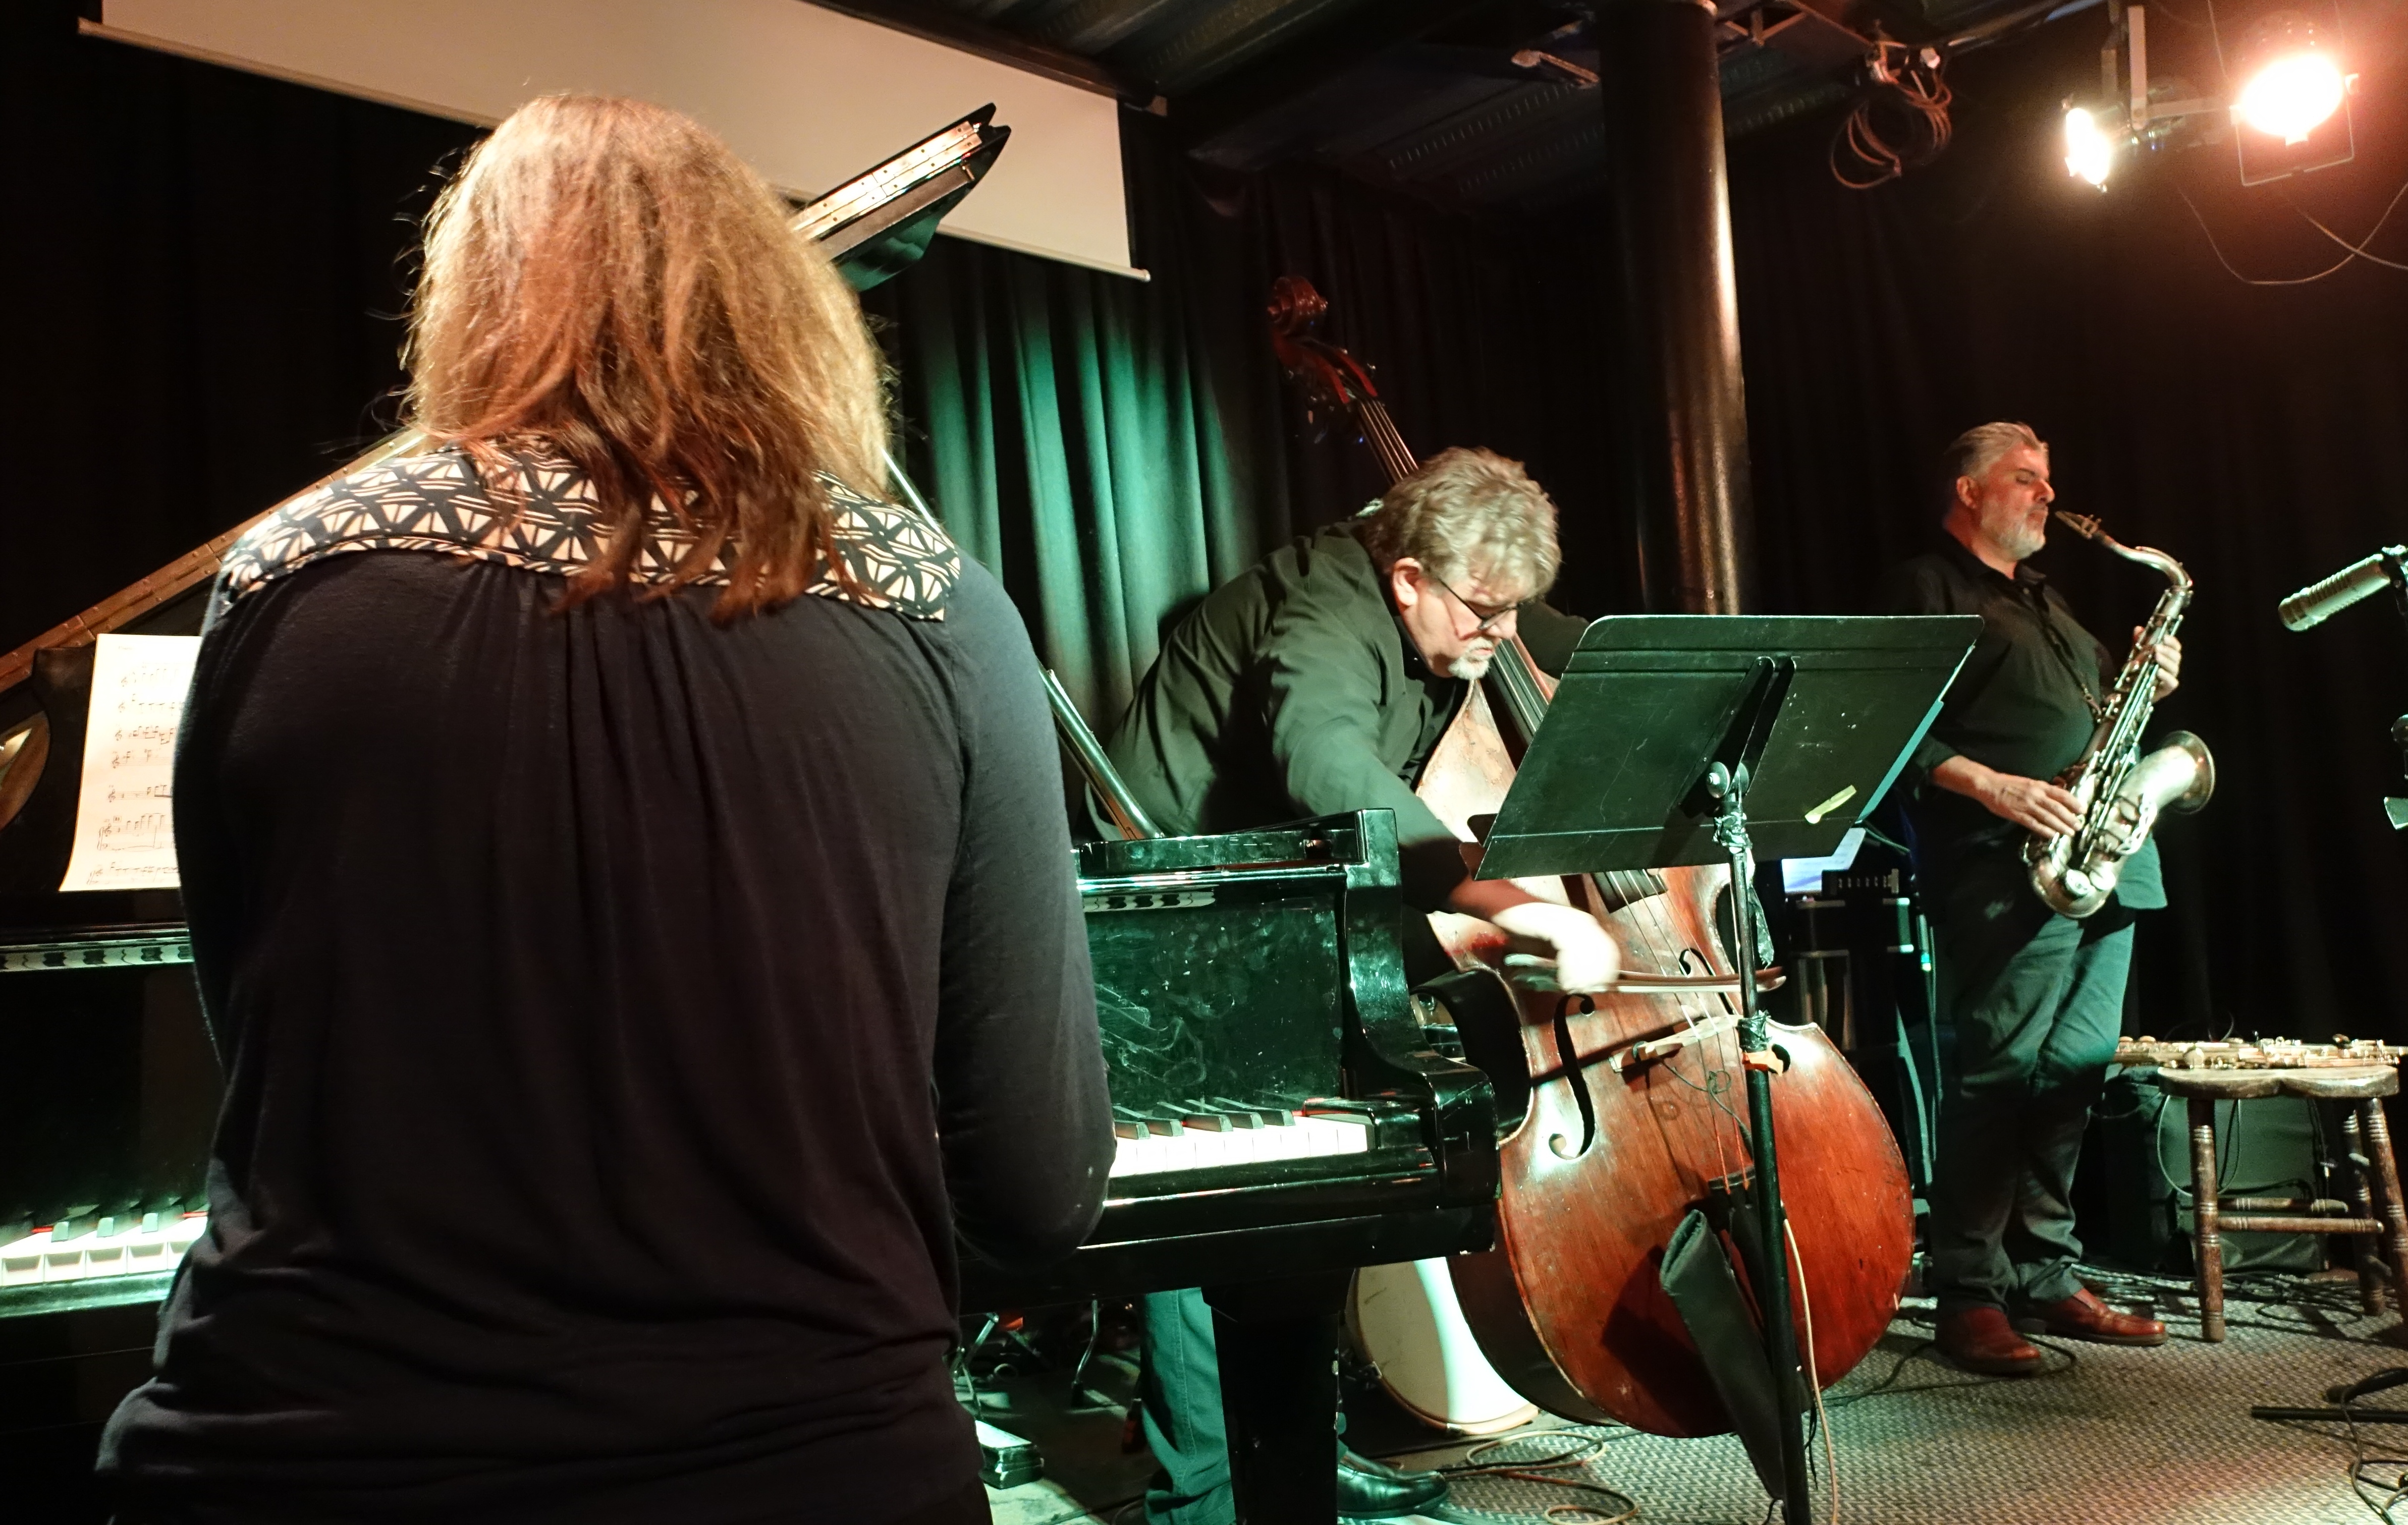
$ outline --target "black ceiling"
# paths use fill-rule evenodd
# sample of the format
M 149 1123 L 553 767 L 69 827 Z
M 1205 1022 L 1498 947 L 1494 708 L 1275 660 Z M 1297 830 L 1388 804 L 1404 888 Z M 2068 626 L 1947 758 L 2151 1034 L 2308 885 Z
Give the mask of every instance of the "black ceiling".
M 1588 26 L 1598 0 L 821 0 L 844 9 L 1007 53 L 1017 61 L 1096 83 L 1161 112 L 1202 160 L 1240 169 L 1300 159 L 1451 207 L 1539 207 L 1594 188 L 1603 176 L 1604 148 Z M 1721 64 L 1727 131 L 1735 136 L 1846 99 L 1874 38 L 1971 45 L 2002 29 L 2039 23 L 2053 7 L 2031 0 L 1721 0 Z

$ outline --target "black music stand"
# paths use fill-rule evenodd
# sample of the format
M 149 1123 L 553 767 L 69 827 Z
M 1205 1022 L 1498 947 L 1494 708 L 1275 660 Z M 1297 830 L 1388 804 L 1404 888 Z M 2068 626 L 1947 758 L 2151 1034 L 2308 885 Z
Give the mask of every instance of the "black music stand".
M 1588 626 L 1485 839 L 1481 877 L 1507 878 L 1730 862 L 1735 885 L 1749 885 L 1755 848 L 1782 858 L 1827 856 L 1885 793 L 1938 713 L 1942 698 L 1982 629 L 1978 616 L 1807 617 L 1667 615 L 1609 617 Z M 1731 895 L 1754 1156 L 1762 1204 L 1760 1266 L 1787 1267 L 1770 1089 L 1774 1061 L 1756 991 L 1754 896 Z M 1770 1366 L 1781 1387 L 1803 1394 L 1787 1275 L 1767 1274 L 1758 1288 Z M 1810 1525 L 1811 1512 L 1804 1438 L 1794 1405 L 1784 1406 L 1780 1423 L 1780 1498 L 1790 1525 Z

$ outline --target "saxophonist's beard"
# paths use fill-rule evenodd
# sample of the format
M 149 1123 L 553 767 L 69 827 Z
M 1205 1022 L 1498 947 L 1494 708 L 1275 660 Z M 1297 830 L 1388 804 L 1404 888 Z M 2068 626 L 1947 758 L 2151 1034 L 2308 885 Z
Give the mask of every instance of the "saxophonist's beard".
M 2044 547 L 2047 521 L 2044 510 L 2038 518 L 2019 525 L 1999 537 L 2000 548 L 2009 560 L 2019 563 L 2035 555 Z

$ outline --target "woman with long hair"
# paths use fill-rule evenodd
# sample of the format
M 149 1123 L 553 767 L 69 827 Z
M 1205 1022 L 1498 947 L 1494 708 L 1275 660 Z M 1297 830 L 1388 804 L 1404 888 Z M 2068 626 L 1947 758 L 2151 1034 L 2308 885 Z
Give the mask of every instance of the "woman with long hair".
M 409 417 L 427 447 L 296 500 L 243 539 L 218 580 L 179 744 L 174 808 L 196 972 L 228 1083 L 210 1170 L 211 1215 L 164 1312 L 156 1377 L 124 1401 L 102 1447 L 128 1520 L 925 1521 L 984 1519 L 974 1441 L 950 1381 L 955 1234 L 1007 1263 L 1059 1257 L 1092 1227 L 1112 1150 L 1054 744 L 1026 633 L 996 584 L 930 525 L 886 502 L 882 371 L 857 305 L 825 256 L 787 232 L 779 199 L 715 137 L 679 114 L 633 101 L 554 96 L 525 106 L 474 151 L 431 217 L 408 338 Z

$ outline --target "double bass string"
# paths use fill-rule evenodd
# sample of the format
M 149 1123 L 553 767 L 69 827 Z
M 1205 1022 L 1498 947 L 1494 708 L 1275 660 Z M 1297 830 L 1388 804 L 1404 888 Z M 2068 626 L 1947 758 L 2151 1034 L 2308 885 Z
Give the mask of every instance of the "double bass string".
M 1518 637 L 1499 646 L 1497 674 L 1505 705 L 1528 740 L 1546 707 L 1548 698 Z M 1726 1121 L 1733 1131 L 1730 1142 L 1753 1159 L 1740 1121 L 1712 1080 L 1717 1075 L 1727 1075 L 1727 1062 L 1708 1064 L 1708 1054 L 1700 1051 L 1702 1084 L 1680 1073 L 1676 1055 L 1662 1061 L 1674 1078 L 1705 1095 L 1710 1107 L 1708 1124 L 1720 1175 L 1730 1174 L 1730 1154 L 1724 1133 Z M 1660 965 L 1670 948 L 1682 949 L 1671 962 L 1682 968 L 1694 953 L 1711 973 L 1711 962 L 1694 949 L 1681 948 L 1682 938 L 1658 899 L 1666 891 L 1627 894 L 1620 909 L 1629 913 L 1630 929 Z M 1417 470 L 1417 460 L 1381 399 L 1369 395 L 1354 400 L 1364 440 L 1379 458 L 1393 481 Z M 1676 995 L 1675 1006 L 1689 1028 L 1698 1027 L 1701 1018 L 1693 1003 L 1702 1003 L 1703 996 Z M 1582 876 L 1596 902 L 1594 909 L 1611 921 L 1604 891 L 1594 876 Z M 1725 1038 L 1717 1034 L 1706 1040 L 1719 1054 Z M 1576 1052 L 1565 1057 L 1575 1066 L 1585 1063 Z
M 1676 1055 L 1662 1061 L 1675 1078 L 1699 1091 L 1710 1104 L 1709 1129 L 1716 1151 L 1718 1170 L 1727 1176 L 1730 1157 L 1725 1135 L 1726 1123 L 1732 1132 L 1728 1141 L 1751 1160 L 1754 1152 L 1742 1124 L 1713 1081 L 1716 1075 L 1727 1079 L 1731 1065 L 1724 1048 L 1728 1036 L 1717 1033 L 1704 1040 L 1713 1053 L 1700 1052 L 1701 1082 L 1680 1073 Z M 1351 398 L 1365 442 L 1379 458 L 1393 481 L 1417 469 L 1417 457 L 1403 437 L 1382 399 L 1369 392 Z M 1671 948 L 1681 951 L 1671 962 L 1682 967 L 1693 954 L 1711 970 L 1711 962 L 1698 950 L 1682 948 L 1682 938 L 1656 894 L 1634 894 L 1625 900 L 1630 926 L 1660 964 Z M 1527 737 L 1547 700 L 1530 667 L 1525 665 L 1526 651 L 1517 639 L 1499 648 L 1501 687 Z M 1698 1027 L 1702 1019 L 1695 1005 L 1704 999 L 1684 994 L 1676 997 L 1676 1007 L 1689 1027 Z M 1597 910 L 1605 911 L 1604 896 L 1594 877 L 1584 876 L 1598 900 Z
M 1609 922 L 1627 912 L 1626 932 L 1659 965 L 1671 964 L 1661 973 L 1690 972 L 1690 960 L 1696 959 L 1704 973 L 1713 973 L 1712 962 L 1701 950 L 1687 946 L 1662 902 L 1670 888 L 1642 874 L 1575 877 L 1593 899 L 1592 910 Z M 1743 1127 L 1725 1098 L 1728 1086 L 1715 1087 L 1715 1077 L 1728 1078 L 1728 1061 L 1722 1058 L 1725 1034 L 1710 1034 L 1699 1053 L 1701 1080 L 1692 1080 L 1680 1070 L 1677 1054 L 1660 1060 L 1674 1079 L 1698 1091 L 1711 1106 L 1707 1119 L 1719 1176 L 1729 1176 L 1732 1145 L 1752 1160 Z M 1500 646 L 1495 673 L 1507 709 L 1527 744 L 1542 719 L 1550 701 L 1526 647 L 1516 638 Z M 1676 994 L 1675 1006 L 1684 1023 L 1693 1030 L 1714 1015 L 1704 995 Z M 1733 1133 L 1728 1142 L 1724 1134 L 1727 1121 Z
M 1380 457 L 1392 480 L 1399 479 L 1418 468 L 1418 463 L 1388 414 L 1383 402 L 1374 396 L 1361 402 L 1361 414 L 1366 440 Z

